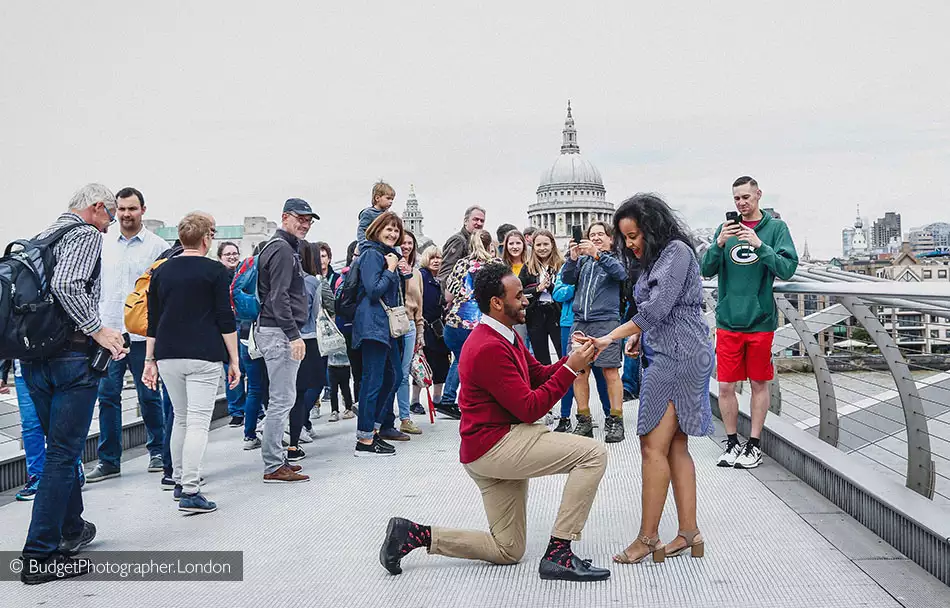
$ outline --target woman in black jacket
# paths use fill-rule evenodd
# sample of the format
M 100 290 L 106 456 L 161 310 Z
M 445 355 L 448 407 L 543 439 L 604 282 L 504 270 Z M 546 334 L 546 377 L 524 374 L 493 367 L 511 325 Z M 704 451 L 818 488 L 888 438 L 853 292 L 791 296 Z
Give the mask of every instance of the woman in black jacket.
M 554 280 L 564 262 L 562 255 L 557 248 L 553 234 L 547 230 L 539 230 L 534 237 L 534 244 L 527 261 L 522 268 L 519 276 L 524 287 L 524 292 L 529 302 L 526 312 L 526 323 L 528 335 L 534 351 L 535 358 L 544 365 L 551 365 L 549 339 L 553 344 L 556 352 L 561 353 L 560 306 L 552 297 Z
M 424 344 L 423 351 L 432 371 L 433 391 L 431 395 L 434 403 L 440 403 L 444 384 L 450 367 L 449 350 L 444 341 L 442 334 L 444 327 L 443 319 L 445 303 L 440 284 L 437 279 L 443 258 L 441 248 L 433 245 L 422 253 L 420 261 L 420 272 L 422 276 L 423 292 Z M 412 412 L 418 414 L 425 414 L 427 410 L 419 401 L 421 387 L 413 385 Z

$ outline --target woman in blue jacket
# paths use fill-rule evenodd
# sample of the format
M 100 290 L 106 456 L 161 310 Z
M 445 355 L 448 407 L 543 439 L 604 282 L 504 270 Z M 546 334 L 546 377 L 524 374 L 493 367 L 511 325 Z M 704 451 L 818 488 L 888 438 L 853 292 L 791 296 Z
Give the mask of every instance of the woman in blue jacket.
M 356 449 L 355 455 L 393 455 L 396 449 L 384 439 L 400 439 L 402 434 L 394 428 L 395 417 L 391 407 L 385 412 L 385 404 L 392 403 L 401 378 L 401 356 L 398 339 L 391 337 L 388 316 L 381 302 L 392 308 L 401 304 L 400 294 L 403 288 L 401 277 L 396 272 L 401 253 L 397 245 L 402 242 L 404 230 L 401 218 L 389 211 L 383 213 L 371 223 L 366 232 L 367 241 L 360 248 L 358 264 L 359 280 L 358 303 L 353 322 L 352 340 L 354 350 L 361 350 L 363 363 Z

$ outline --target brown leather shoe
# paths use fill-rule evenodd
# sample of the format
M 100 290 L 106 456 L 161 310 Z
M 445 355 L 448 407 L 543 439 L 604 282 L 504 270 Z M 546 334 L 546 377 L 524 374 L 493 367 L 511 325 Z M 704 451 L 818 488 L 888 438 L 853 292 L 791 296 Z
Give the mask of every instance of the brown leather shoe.
M 304 468 L 300 465 L 288 463 L 285 463 L 285 467 L 289 468 L 294 472 L 298 472 Z
M 296 472 L 286 465 L 284 465 L 272 473 L 263 475 L 263 483 L 291 483 L 306 482 L 310 480 L 309 476 Z

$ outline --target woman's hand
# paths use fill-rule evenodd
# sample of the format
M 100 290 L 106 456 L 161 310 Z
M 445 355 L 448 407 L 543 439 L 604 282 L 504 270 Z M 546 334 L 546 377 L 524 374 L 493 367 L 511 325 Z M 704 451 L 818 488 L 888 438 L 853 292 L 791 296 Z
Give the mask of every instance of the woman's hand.
M 581 253 L 579 250 L 579 245 L 571 241 L 569 248 L 569 254 L 572 261 L 577 261 L 579 256 Z
M 157 386 L 158 372 L 156 363 L 153 359 L 152 361 L 146 361 L 143 368 L 142 383 L 152 390 L 157 390 Z
M 612 345 L 613 341 L 609 336 L 603 336 L 605 337 L 595 338 L 590 337 L 589 340 L 594 346 L 598 353 L 602 352 Z
M 399 259 L 395 254 L 390 253 L 385 255 L 385 259 L 387 264 L 388 271 L 395 271 L 398 265 Z
M 629 357 L 639 357 L 640 353 L 640 334 L 636 334 L 627 338 L 624 348 L 625 355 Z
M 404 258 L 398 261 L 398 268 L 401 274 L 406 275 L 412 275 L 412 270 L 409 265 Z
M 425 346 L 424 328 L 417 328 L 416 341 L 416 349 L 423 349 Z
M 241 373 L 240 369 L 239 362 L 232 361 L 228 366 L 228 385 L 231 390 L 235 389 L 239 383 L 241 379 Z

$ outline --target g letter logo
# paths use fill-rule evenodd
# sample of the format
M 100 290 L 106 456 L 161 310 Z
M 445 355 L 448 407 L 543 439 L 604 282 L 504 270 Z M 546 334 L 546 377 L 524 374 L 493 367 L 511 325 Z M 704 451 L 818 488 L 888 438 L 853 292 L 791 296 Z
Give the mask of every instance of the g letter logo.
M 758 255 L 750 245 L 746 243 L 740 243 L 733 247 L 730 252 L 730 257 L 735 264 L 742 265 L 748 265 L 756 263 L 759 259 Z

